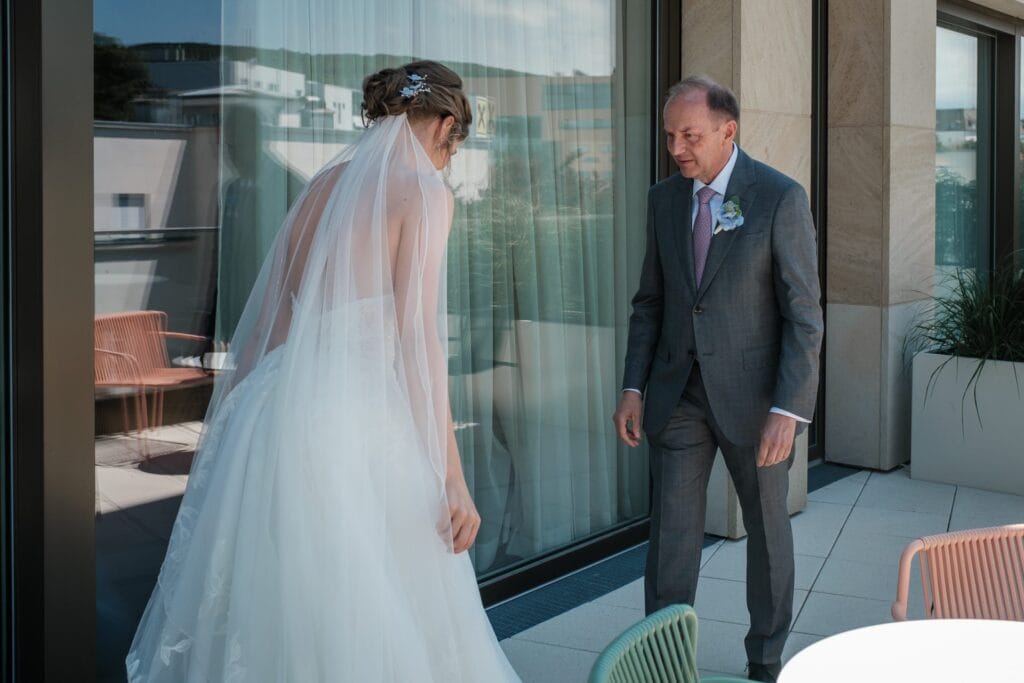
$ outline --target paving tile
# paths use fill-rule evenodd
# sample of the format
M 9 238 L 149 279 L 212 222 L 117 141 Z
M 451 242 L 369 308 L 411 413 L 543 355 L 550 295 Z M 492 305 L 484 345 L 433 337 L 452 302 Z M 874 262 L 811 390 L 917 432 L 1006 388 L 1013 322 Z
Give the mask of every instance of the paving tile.
M 794 625 L 793 630 L 803 633 L 825 636 L 874 624 L 891 622 L 890 601 L 810 592 Z
M 595 602 L 639 609 L 644 609 L 644 595 L 643 578 L 641 577 L 629 584 L 597 598 Z M 723 541 L 718 541 L 702 550 L 702 567 L 705 566 L 723 544 Z
M 852 510 L 843 531 L 860 532 L 872 534 L 885 534 L 915 538 L 926 535 L 946 532 L 949 519 L 948 514 L 892 510 L 858 505 Z
M 830 557 L 825 562 L 812 591 L 837 595 L 867 598 L 878 600 L 892 600 L 895 595 L 897 579 L 897 564 L 873 563 Z
M 873 533 L 866 531 L 847 528 L 843 530 L 836 542 L 835 547 L 829 557 L 857 561 L 880 564 L 895 568 L 904 549 L 914 538 L 884 533 Z
M 117 513 L 148 531 L 164 541 L 168 542 L 180 505 L 180 498 L 172 497 L 124 509 Z
M 1019 496 L 965 487 L 958 487 L 954 503 L 950 526 L 950 530 L 959 530 L 1009 524 L 1024 523 L 1024 496 Z
M 101 515 L 115 512 L 120 509 L 109 497 L 105 495 L 97 488 L 96 495 L 96 514 Z
M 802 609 L 805 602 L 810 593 L 809 591 L 801 589 L 795 589 L 794 593 L 793 610 L 794 620 Z
M 721 546 L 711 559 L 702 567 L 701 576 L 738 581 L 746 581 L 746 555 L 747 543 L 744 539 L 736 541 L 732 540 L 723 542 Z
M 867 479 L 871 472 L 870 470 L 856 468 L 848 466 L 817 461 L 808 464 L 808 488 L 810 493 L 819 490 L 825 486 L 840 481 L 853 482 L 863 484 Z
M 701 575 L 709 577 L 737 581 L 746 581 L 746 540 L 727 542 L 722 546 L 711 560 L 702 568 Z M 795 559 L 795 588 L 806 590 L 810 588 L 820 569 L 825 558 L 807 555 L 796 554 Z
M 898 563 L 891 564 L 862 562 L 831 557 L 825 563 L 812 589 L 817 592 L 887 601 L 893 601 L 896 596 L 898 573 Z M 916 594 L 921 601 L 920 578 L 920 571 L 915 561 L 911 573 L 911 605 Z
M 910 479 L 907 469 L 898 469 L 887 473 L 872 473 L 856 503 L 857 507 L 870 507 L 901 511 L 938 514 L 948 516 L 952 507 L 956 486 Z
M 716 555 L 718 551 L 727 541 L 723 540 L 719 540 L 713 544 L 702 549 L 701 558 L 701 566 L 702 568 Z
M 511 638 L 501 641 L 501 646 L 513 667 L 525 683 L 569 683 L 586 681 L 597 657 L 597 653 Z
M 702 680 L 706 678 L 713 677 L 717 677 L 734 678 L 738 675 L 736 673 L 732 673 L 732 674 L 725 672 L 707 670 L 702 668 L 698 668 L 698 673 Z M 741 678 L 740 680 L 745 680 L 745 678 Z
M 698 623 L 697 661 L 699 669 L 719 672 L 723 675 L 742 677 L 746 664 L 746 655 L 743 642 L 747 632 L 747 626 L 701 618 Z
M 164 559 L 167 547 L 165 543 L 158 541 L 126 546 L 118 549 L 97 550 L 96 557 L 97 572 L 103 572 L 109 580 L 114 581 L 149 578 L 155 581 Z
M 644 580 L 641 578 L 630 583 L 595 600 L 596 602 L 621 607 L 642 610 L 644 609 Z
M 617 635 L 645 617 L 643 610 L 617 606 L 596 602 L 590 602 L 524 631 L 513 637 L 517 639 L 585 650 L 597 653 L 602 651 Z
M 95 516 L 95 540 L 96 550 L 98 554 L 116 551 L 160 541 L 160 536 L 151 532 L 120 511 L 115 511 Z
M 794 540 L 794 550 L 796 554 L 827 557 L 843 526 L 852 509 L 850 505 L 835 504 L 809 501 L 804 511 L 792 518 L 792 525 Z
M 863 481 L 850 481 L 843 479 L 823 487 L 815 491 L 808 493 L 808 501 L 838 504 L 854 505 L 860 495 L 864 485 Z
M 816 579 L 825 560 L 825 558 L 813 556 L 796 554 L 794 558 L 795 562 L 795 577 L 794 586 L 796 590 L 809 590 Z
M 799 652 L 810 645 L 822 639 L 825 636 L 801 633 L 793 631 L 789 635 L 786 642 L 783 653 L 783 662 L 786 662 Z
M 701 577 L 698 583 L 697 594 L 694 607 L 700 619 L 707 619 L 745 625 L 749 625 L 749 614 L 746 601 L 746 583 L 711 578 Z M 794 614 L 798 613 L 807 595 L 806 590 L 794 590 Z
M 701 620 L 707 619 L 742 624 L 749 624 L 749 616 L 746 604 L 746 583 L 705 577 L 699 577 L 696 597 L 694 608 Z
M 123 510 L 133 507 L 180 496 L 184 493 L 185 487 L 181 479 L 177 477 L 145 472 L 131 467 L 96 467 L 96 486 L 101 495 Z

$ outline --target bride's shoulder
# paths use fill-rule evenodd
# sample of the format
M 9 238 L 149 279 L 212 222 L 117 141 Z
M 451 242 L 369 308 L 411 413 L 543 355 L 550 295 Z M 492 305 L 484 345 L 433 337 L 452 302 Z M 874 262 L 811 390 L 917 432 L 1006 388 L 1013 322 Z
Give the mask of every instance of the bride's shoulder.
M 306 185 L 310 190 L 314 190 L 328 186 L 332 186 L 340 180 L 349 162 L 346 161 L 334 164 L 328 164 L 315 173 Z
M 450 202 L 452 197 L 451 192 L 439 174 L 419 171 L 414 169 L 402 169 L 393 172 L 387 184 L 389 201 L 412 202 L 416 200 L 431 202 L 439 201 Z

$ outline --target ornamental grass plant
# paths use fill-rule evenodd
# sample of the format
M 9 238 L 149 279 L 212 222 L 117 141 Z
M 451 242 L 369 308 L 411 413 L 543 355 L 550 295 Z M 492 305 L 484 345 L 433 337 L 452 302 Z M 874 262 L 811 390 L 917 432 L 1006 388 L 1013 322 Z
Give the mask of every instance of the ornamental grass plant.
M 962 397 L 964 403 L 969 393 L 973 395 L 975 407 L 980 423 L 981 417 L 977 399 L 978 381 L 987 363 L 993 361 L 1024 362 L 1024 265 L 1009 260 L 990 271 L 959 269 L 950 275 L 943 284 L 945 293 L 934 297 L 924 315 L 913 327 L 907 340 L 914 350 L 949 355 L 947 359 L 932 372 L 925 395 L 925 401 L 938 375 L 948 363 L 964 359 L 976 360 Z M 1019 394 L 1020 384 L 1016 366 L 1011 366 L 1015 375 Z

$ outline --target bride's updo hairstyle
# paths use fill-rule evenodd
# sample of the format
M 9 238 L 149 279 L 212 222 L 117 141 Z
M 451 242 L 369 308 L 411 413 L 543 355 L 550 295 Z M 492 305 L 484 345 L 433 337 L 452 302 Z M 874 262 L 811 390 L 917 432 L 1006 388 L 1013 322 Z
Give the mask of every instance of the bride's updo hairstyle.
M 449 141 L 466 139 L 472 119 L 469 102 L 463 90 L 462 80 L 454 71 L 434 61 L 424 60 L 409 63 L 397 68 L 386 68 L 366 77 L 363 82 L 363 94 L 362 115 L 366 124 L 386 116 L 406 113 L 410 121 L 415 121 L 452 115 L 455 119 Z

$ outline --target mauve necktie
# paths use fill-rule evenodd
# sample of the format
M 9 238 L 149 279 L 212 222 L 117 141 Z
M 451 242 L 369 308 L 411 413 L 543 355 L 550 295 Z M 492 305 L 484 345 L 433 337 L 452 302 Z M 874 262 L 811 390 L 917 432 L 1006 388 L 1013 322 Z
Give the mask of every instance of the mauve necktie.
M 712 235 L 711 213 L 709 202 L 718 193 L 710 187 L 706 186 L 698 191 L 696 196 L 699 202 L 698 212 L 694 223 L 692 232 L 694 259 L 694 268 L 696 285 L 699 289 L 706 262 Z

